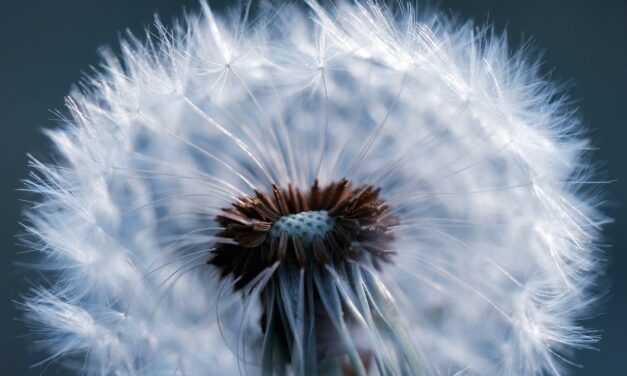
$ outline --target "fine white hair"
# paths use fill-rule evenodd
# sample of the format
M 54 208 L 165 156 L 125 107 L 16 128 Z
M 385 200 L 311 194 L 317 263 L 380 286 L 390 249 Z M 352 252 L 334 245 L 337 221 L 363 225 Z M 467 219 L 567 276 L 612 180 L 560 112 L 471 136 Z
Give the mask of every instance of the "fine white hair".
M 373 2 L 337 2 L 328 9 L 311 0 L 306 9 L 293 5 L 259 6 L 252 17 L 247 4 L 224 16 L 215 16 L 204 1 L 200 15 L 189 15 L 169 28 L 160 23 L 143 40 L 130 35 L 122 41 L 120 57 L 104 51 L 101 69 L 83 81 L 67 99 L 67 113 L 60 128 L 47 132 L 56 146 L 56 162 L 49 164 L 33 159 L 27 188 L 40 198 L 28 212 L 28 246 L 42 255 L 36 267 L 45 277 L 24 300 L 27 320 L 49 355 L 43 362 L 58 362 L 85 375 L 219 375 L 264 373 L 259 358 L 264 335 L 259 325 L 262 308 L 257 297 L 278 266 L 265 269 L 250 288 L 236 292 L 233 278 L 224 278 L 207 260 L 219 229 L 214 217 L 239 198 L 277 186 L 309 187 L 316 180 L 325 185 L 343 178 L 378 187 L 399 222 L 388 230 L 395 235 L 392 260 L 378 269 L 366 267 L 356 279 L 372 297 L 379 294 L 395 305 L 394 321 L 403 328 L 402 345 L 414 348 L 423 375 L 567 374 L 574 350 L 591 346 L 598 337 L 580 325 L 596 301 L 595 284 L 603 264 L 596 239 L 605 222 L 587 154 L 589 147 L 576 113 L 558 87 L 539 76 L 539 62 L 529 61 L 525 51 L 510 53 L 505 36 L 495 35 L 492 28 L 454 21 L 438 12 L 397 5 L 395 9 Z M 345 310 L 353 309 L 370 321 L 347 286 L 352 283 L 328 268 Z

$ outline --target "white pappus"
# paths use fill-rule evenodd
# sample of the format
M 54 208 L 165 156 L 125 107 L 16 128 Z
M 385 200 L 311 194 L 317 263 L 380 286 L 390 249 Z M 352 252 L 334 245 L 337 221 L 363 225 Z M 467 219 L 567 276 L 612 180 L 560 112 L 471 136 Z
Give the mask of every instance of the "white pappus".
M 40 198 L 28 212 L 28 245 L 42 256 L 35 268 L 47 277 L 23 300 L 27 320 L 49 355 L 43 362 L 60 362 L 76 372 L 92 375 L 226 375 L 233 374 L 424 375 L 567 374 L 573 350 L 591 346 L 598 338 L 579 324 L 595 303 L 594 285 L 603 265 L 596 241 L 605 218 L 597 207 L 602 203 L 592 187 L 588 148 L 575 112 L 555 85 L 539 77 L 539 63 L 528 62 L 524 50 L 510 55 L 505 39 L 488 27 L 456 22 L 438 13 L 399 5 L 395 11 L 376 2 L 337 2 L 327 9 L 311 0 L 305 9 L 294 5 L 238 7 L 228 16 L 215 16 L 204 1 L 201 13 L 167 28 L 157 20 L 154 33 L 141 40 L 130 35 L 121 43 L 121 57 L 105 51 L 101 69 L 70 94 L 62 127 L 48 132 L 56 147 L 58 161 L 51 165 L 33 159 L 27 188 Z

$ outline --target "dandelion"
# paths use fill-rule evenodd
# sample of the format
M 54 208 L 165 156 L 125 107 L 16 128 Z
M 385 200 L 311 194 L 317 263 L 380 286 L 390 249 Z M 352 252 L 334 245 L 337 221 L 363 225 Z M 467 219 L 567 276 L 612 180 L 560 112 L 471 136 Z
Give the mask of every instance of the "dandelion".
M 45 277 L 23 302 L 29 324 L 49 354 L 42 362 L 59 362 L 78 373 L 129 375 L 327 374 L 331 375 L 564 374 L 574 350 L 591 346 L 598 337 L 580 325 L 595 301 L 594 284 L 601 267 L 596 239 L 604 221 L 596 193 L 583 190 L 592 172 L 585 153 L 588 147 L 575 113 L 557 87 L 539 77 L 538 63 L 528 62 L 523 51 L 510 55 L 504 37 L 495 36 L 491 28 L 455 22 L 440 14 L 401 6 L 396 11 L 375 2 L 339 2 L 327 10 L 312 0 L 306 10 L 291 5 L 236 8 L 230 17 L 216 17 L 203 1 L 202 12 L 166 29 L 160 21 L 144 41 L 129 35 L 121 44 L 121 57 L 105 51 L 102 67 L 69 95 L 62 128 L 48 132 L 57 148 L 58 161 L 50 165 L 33 159 L 27 187 L 41 197 L 28 213 L 29 246 L 42 256 L 36 267 Z

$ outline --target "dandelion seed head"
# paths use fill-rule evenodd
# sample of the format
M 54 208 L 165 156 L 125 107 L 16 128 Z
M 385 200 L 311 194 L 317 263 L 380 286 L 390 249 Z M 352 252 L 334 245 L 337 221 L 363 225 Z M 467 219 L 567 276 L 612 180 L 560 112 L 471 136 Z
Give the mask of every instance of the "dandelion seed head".
M 48 132 L 57 150 L 54 164 L 31 160 L 32 173 L 25 185 L 40 198 L 28 212 L 28 247 L 41 254 L 36 269 L 45 276 L 22 303 L 28 320 L 49 355 L 43 362 L 58 362 L 79 373 L 152 375 L 241 374 L 462 374 L 567 374 L 574 350 L 591 347 L 598 337 L 580 322 L 596 304 L 595 282 L 604 265 L 596 242 L 606 219 L 599 210 L 601 200 L 591 178 L 595 174 L 586 154 L 589 147 L 576 114 L 557 87 L 540 76 L 539 66 L 522 51 L 511 54 L 505 39 L 490 28 L 455 22 L 434 11 L 402 7 L 396 11 L 376 2 L 338 2 L 328 10 L 310 0 L 306 10 L 288 4 L 277 7 L 260 4 L 253 18 L 248 5 L 218 16 L 202 1 L 202 11 L 166 28 L 159 20 L 144 39 L 131 36 L 122 41 L 119 55 L 104 51 L 101 71 L 87 78 L 70 94 L 61 127 Z

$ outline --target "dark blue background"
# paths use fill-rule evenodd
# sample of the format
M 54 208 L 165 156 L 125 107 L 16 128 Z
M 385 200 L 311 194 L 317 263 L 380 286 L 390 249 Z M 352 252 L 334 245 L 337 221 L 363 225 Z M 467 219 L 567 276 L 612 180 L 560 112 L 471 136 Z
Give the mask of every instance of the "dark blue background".
M 145 26 L 151 25 L 155 10 L 167 21 L 180 14 L 183 7 L 198 9 L 196 0 L 183 1 L 161 0 L 125 0 L 91 1 L 85 0 L 31 1 L 5 0 L 0 3 L 0 187 L 0 232 L 1 236 L 0 279 L 0 375 L 39 375 L 43 368 L 29 369 L 29 365 L 41 358 L 28 352 L 28 340 L 20 337 L 26 334 L 22 323 L 14 318 L 18 315 L 13 302 L 26 287 L 23 275 L 15 271 L 16 254 L 20 249 L 15 244 L 22 204 L 17 200 L 25 196 L 15 191 L 21 186 L 19 180 L 27 175 L 26 152 L 45 157 L 49 146 L 39 129 L 55 126 L 50 109 L 62 109 L 64 97 L 72 84 L 78 81 L 82 73 L 98 63 L 97 47 L 104 45 L 116 46 L 118 37 L 127 27 L 139 35 Z M 560 82 L 570 83 L 569 92 L 579 105 L 585 122 L 593 131 L 591 135 L 599 149 L 595 158 L 606 161 L 607 177 L 618 180 L 605 187 L 610 200 L 607 211 L 616 221 L 607 228 L 605 241 L 614 246 L 607 251 L 610 262 L 608 276 L 613 286 L 602 314 L 587 323 L 603 331 L 603 339 L 598 345 L 599 351 L 578 352 L 577 360 L 584 368 L 574 370 L 577 375 L 627 375 L 627 257 L 625 253 L 627 212 L 620 204 L 627 191 L 627 150 L 625 122 L 627 107 L 627 1 L 594 1 L 576 0 L 565 1 L 443 0 L 440 5 L 445 11 L 481 22 L 493 22 L 499 32 L 507 29 L 513 46 L 530 37 L 534 38 L 536 46 L 545 51 L 544 71 Z M 222 5 L 212 0 L 213 7 L 218 8 Z

